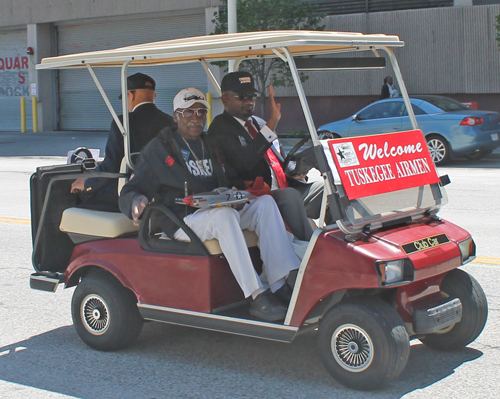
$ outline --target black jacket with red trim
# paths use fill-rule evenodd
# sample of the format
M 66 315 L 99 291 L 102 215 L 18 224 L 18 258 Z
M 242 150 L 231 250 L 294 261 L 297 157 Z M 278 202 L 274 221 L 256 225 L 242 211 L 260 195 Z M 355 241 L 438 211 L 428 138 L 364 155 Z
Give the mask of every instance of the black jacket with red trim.
M 129 182 L 121 190 L 119 202 L 120 210 L 131 219 L 131 209 L 134 198 L 140 195 L 146 196 L 150 202 L 159 202 L 165 204 L 182 218 L 188 214 L 195 212 L 198 209 L 185 205 L 175 204 L 175 199 L 185 197 L 186 188 L 189 195 L 201 192 L 203 187 L 199 179 L 191 174 L 186 165 L 179 146 L 176 141 L 170 128 L 164 128 L 158 136 L 149 143 L 140 154 L 140 159 Z M 210 138 L 203 132 L 199 138 L 204 142 L 212 161 L 213 169 L 213 175 L 217 183 L 212 189 L 219 187 L 235 187 L 239 189 L 244 189 L 244 183 L 230 166 L 225 165 L 223 157 L 215 147 L 213 139 Z M 178 227 L 167 218 L 161 224 L 166 234 L 171 238 Z

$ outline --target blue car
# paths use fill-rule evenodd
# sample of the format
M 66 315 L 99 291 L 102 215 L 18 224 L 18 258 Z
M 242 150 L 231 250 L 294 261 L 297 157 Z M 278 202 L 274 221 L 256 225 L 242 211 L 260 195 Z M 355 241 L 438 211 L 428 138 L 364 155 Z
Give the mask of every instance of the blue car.
M 500 137 L 499 114 L 495 112 L 473 110 L 459 102 L 443 96 L 424 95 L 411 97 L 411 101 L 417 122 L 425 137 L 432 157 L 435 163 L 441 165 L 452 159 L 463 157 L 476 160 L 492 153 L 500 144 Z M 338 121 L 329 123 L 319 127 L 318 131 L 319 137 L 330 138 L 341 138 L 412 130 L 409 116 L 402 98 L 392 98 L 375 102 L 367 106 L 351 117 Z

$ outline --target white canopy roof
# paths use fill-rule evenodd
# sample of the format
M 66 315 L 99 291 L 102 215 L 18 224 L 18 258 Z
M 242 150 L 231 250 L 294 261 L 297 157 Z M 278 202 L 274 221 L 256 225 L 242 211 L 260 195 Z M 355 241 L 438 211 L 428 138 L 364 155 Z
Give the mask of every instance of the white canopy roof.
M 35 68 L 40 69 L 48 69 L 85 67 L 88 63 L 95 67 L 120 67 L 124 62 L 131 61 L 130 65 L 139 66 L 194 62 L 202 59 L 206 61 L 227 60 L 245 58 L 268 57 L 276 57 L 274 50 L 284 47 L 288 48 L 294 56 L 320 54 L 346 51 L 374 49 L 385 47 L 400 47 L 405 45 L 398 36 L 379 34 L 368 34 L 344 32 L 314 31 L 261 31 L 193 37 L 148 43 L 106 50 L 44 58 Z

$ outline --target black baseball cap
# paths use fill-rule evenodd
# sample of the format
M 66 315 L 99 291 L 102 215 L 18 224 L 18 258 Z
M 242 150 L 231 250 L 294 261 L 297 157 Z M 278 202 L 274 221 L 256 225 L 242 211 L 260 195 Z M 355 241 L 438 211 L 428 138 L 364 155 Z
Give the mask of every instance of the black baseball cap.
M 156 84 L 154 79 L 147 75 L 142 73 L 137 73 L 127 77 L 127 91 L 132 90 L 140 89 L 144 89 L 155 90 Z M 118 98 L 121 99 L 122 95 L 120 94 Z
M 250 73 L 241 71 L 229 73 L 223 77 L 221 84 L 221 92 L 229 91 L 233 91 L 239 94 L 242 93 L 257 92 L 254 86 L 254 78 Z

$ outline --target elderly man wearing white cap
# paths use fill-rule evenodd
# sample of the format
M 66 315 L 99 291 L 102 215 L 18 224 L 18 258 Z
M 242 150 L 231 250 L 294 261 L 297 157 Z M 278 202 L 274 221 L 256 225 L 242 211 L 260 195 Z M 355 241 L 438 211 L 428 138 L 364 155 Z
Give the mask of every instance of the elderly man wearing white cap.
M 175 199 L 221 187 L 244 188 L 244 183 L 231 168 L 227 168 L 213 144 L 204 131 L 209 106 L 202 92 L 194 88 L 180 90 L 173 100 L 174 118 L 178 125 L 176 132 L 166 127 L 141 153 L 141 157 L 132 177 L 122 190 L 120 197 L 120 209 L 136 223 L 148 203 L 154 199 L 161 201 L 180 216 L 202 241 L 216 238 L 245 297 L 252 297 L 250 312 L 253 316 L 270 322 L 284 319 L 292 288 L 285 282 L 289 272 L 299 267 L 300 263 L 289 242 L 279 210 L 271 196 L 264 195 L 246 204 L 239 210 L 229 207 L 219 207 L 202 210 L 175 203 Z M 258 235 L 263 268 L 266 272 L 270 290 L 265 290 L 253 266 L 241 229 L 249 229 Z M 172 239 L 187 239 L 186 235 L 170 218 L 165 218 L 160 222 L 166 235 Z

